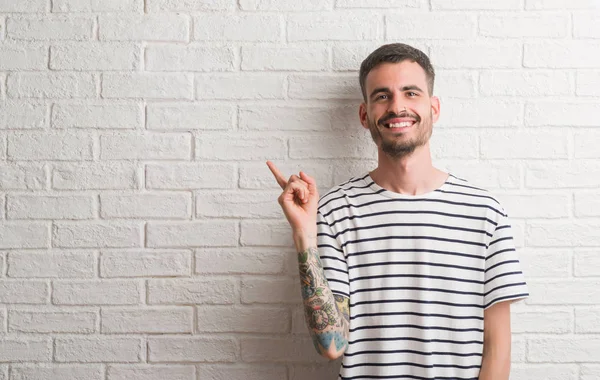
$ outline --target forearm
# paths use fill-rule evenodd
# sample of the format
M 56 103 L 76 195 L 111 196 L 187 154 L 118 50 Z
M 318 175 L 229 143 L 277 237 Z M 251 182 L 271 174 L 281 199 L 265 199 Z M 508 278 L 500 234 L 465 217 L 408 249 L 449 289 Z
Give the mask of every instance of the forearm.
M 482 365 L 479 376 L 479 380 L 509 380 L 511 358 L 510 357 L 510 350 L 492 350 L 494 349 L 484 350 Z
M 301 251 L 298 255 L 300 277 L 306 322 L 315 347 L 320 354 L 330 359 L 335 359 L 343 354 L 348 344 L 348 335 L 349 321 L 348 310 L 340 310 L 325 275 L 316 245 Z

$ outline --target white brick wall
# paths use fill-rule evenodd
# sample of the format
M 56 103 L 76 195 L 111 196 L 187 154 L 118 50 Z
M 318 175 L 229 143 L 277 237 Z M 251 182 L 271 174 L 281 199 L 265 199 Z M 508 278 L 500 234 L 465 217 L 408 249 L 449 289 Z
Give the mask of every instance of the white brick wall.
M 532 294 L 529 300 L 513 307 L 513 380 L 600 380 L 600 71 L 600 1 L 587 0 L 0 0 L 0 380 L 303 380 L 334 379 L 340 362 L 327 363 L 316 355 L 304 326 L 293 246 L 288 226 L 277 205 L 278 188 L 263 161 L 272 158 L 287 175 L 303 170 L 315 177 L 321 191 L 375 165 L 375 150 L 368 133 L 359 126 L 357 107 L 361 98 L 357 80 L 357 67 L 369 52 L 384 42 L 405 41 L 430 54 L 438 76 L 435 92 L 442 98 L 442 114 L 432 139 L 435 164 L 498 194 L 514 221 L 516 240 Z

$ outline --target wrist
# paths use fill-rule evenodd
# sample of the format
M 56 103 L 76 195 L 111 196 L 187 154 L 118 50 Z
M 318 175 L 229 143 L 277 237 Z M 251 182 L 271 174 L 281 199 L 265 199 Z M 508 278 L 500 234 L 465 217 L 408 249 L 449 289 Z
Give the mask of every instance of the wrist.
M 293 238 L 296 248 L 297 252 L 303 252 L 308 249 L 313 247 L 317 247 L 317 240 L 316 235 L 317 235 L 316 231 L 293 231 Z

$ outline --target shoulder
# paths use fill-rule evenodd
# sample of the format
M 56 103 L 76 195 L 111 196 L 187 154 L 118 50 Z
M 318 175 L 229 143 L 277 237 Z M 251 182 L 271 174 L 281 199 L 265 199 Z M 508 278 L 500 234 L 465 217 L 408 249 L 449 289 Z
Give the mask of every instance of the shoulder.
M 455 199 L 488 208 L 489 209 L 498 213 L 500 217 L 506 217 L 506 212 L 505 208 L 499 199 L 494 193 L 483 187 L 466 179 L 450 174 L 445 187 L 447 195 L 452 195 Z
M 368 173 L 363 173 L 363 174 L 353 177 L 344 182 L 337 185 L 328 190 L 325 194 L 320 197 L 318 207 L 319 212 L 323 212 L 344 204 L 348 204 L 348 200 L 355 194 L 369 192 L 369 187 L 372 183 Z

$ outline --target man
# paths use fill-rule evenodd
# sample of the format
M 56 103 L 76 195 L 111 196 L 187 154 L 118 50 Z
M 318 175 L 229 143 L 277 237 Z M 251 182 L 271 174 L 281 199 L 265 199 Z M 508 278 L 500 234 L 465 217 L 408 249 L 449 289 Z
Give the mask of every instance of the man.
M 291 226 L 298 255 L 306 321 L 317 351 L 331 360 L 344 354 L 340 379 L 456 379 L 507 380 L 510 372 L 510 302 L 528 297 L 527 287 L 515 250 L 509 221 L 503 207 L 488 192 L 432 166 L 430 149 L 432 129 L 440 114 L 440 100 L 433 95 L 435 74 L 428 57 L 419 50 L 403 44 L 391 44 L 377 48 L 360 66 L 360 82 L 364 100 L 359 111 L 361 123 L 371 134 L 378 148 L 378 167 L 335 187 L 319 199 L 315 181 L 303 172 L 286 180 L 272 162 L 267 163 L 284 192 L 278 199 Z

